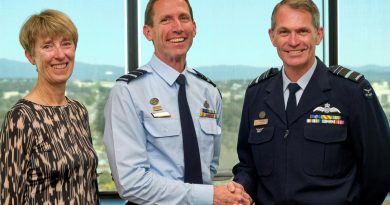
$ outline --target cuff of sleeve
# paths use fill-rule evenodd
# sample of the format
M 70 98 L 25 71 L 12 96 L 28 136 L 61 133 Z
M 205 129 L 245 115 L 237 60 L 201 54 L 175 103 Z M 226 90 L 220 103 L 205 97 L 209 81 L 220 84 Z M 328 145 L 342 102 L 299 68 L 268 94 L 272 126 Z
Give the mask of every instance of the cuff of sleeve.
M 192 201 L 197 203 L 198 204 L 212 205 L 213 203 L 213 196 L 214 192 L 213 185 L 195 184 L 191 184 L 192 188 Z

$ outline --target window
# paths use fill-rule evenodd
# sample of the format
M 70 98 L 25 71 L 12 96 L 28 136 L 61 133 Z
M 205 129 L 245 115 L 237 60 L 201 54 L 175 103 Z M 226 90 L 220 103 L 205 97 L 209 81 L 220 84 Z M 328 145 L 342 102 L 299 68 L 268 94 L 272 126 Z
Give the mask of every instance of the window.
M 390 60 L 388 57 L 388 48 L 390 45 L 387 34 L 390 32 L 390 28 L 382 23 L 390 20 L 390 15 L 388 11 L 390 7 L 390 2 L 385 0 L 380 0 L 369 2 L 362 0 L 344 0 L 339 2 L 339 24 L 338 28 L 339 50 L 338 56 L 339 64 L 356 71 L 362 73 L 371 84 L 374 89 L 388 119 L 390 119 L 390 89 L 389 85 L 390 77 Z M 386 199 L 390 201 L 390 193 Z M 383 203 L 387 204 L 388 202 Z
M 388 118 L 390 117 L 390 89 L 389 85 L 390 77 L 390 60 L 388 57 L 388 48 L 390 45 L 387 34 L 390 32 L 390 28 L 383 24 L 386 20 L 390 20 L 390 15 L 388 11 L 390 7 L 390 2 L 385 0 L 380 0 L 368 3 L 363 0 L 344 0 L 339 2 L 339 64 L 364 74 L 366 79 L 370 81 L 383 107 Z

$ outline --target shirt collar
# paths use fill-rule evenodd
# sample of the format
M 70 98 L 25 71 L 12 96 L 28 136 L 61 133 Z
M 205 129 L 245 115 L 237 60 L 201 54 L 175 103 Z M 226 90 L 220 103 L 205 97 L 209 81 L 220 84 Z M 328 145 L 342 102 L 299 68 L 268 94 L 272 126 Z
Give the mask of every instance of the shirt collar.
M 299 79 L 298 79 L 297 83 L 300 87 L 304 91 L 311 78 L 314 72 L 317 65 L 317 60 L 315 57 L 315 60 L 313 64 L 309 70 Z M 282 68 L 283 87 L 283 91 L 286 91 L 287 87 L 291 82 L 286 75 L 284 71 L 284 68 Z
M 174 84 L 179 74 L 184 74 L 186 77 L 187 70 L 189 70 L 186 65 L 185 68 L 183 72 L 181 73 L 178 72 L 173 68 L 168 65 L 162 61 L 155 55 L 154 54 L 152 58 L 149 63 L 149 64 L 153 70 L 154 71 L 165 81 L 171 86 Z

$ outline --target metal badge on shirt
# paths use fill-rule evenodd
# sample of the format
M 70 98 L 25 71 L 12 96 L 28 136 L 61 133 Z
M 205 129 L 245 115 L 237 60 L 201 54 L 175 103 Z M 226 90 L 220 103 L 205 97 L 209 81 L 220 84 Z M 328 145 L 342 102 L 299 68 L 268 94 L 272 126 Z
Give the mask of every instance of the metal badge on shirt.
M 216 111 L 214 109 L 210 108 L 210 106 L 206 99 L 203 105 L 203 107 L 200 112 L 199 115 L 200 117 L 209 118 L 213 118 L 213 119 L 217 118 Z
M 254 127 L 263 126 L 268 124 L 268 118 L 267 120 L 265 111 L 261 111 L 259 114 L 259 119 L 254 120 L 254 124 L 253 122 Z M 263 128 L 256 128 L 256 132 L 258 133 L 262 132 Z
M 159 99 L 157 98 L 151 98 L 153 99 L 149 99 L 151 100 L 149 101 L 152 106 L 153 104 L 152 110 L 153 108 L 153 112 L 150 114 L 155 118 L 170 118 L 171 116 L 171 114 L 169 112 L 163 111 L 163 109 L 161 105 L 158 105 L 159 101 Z
M 315 124 L 328 124 L 339 125 L 343 125 L 346 123 L 345 122 L 342 115 L 341 116 L 341 112 L 338 108 L 334 107 L 331 107 L 330 103 L 325 103 L 323 107 L 321 106 L 317 107 L 313 110 L 313 114 L 310 114 L 309 119 L 306 119 L 306 123 Z

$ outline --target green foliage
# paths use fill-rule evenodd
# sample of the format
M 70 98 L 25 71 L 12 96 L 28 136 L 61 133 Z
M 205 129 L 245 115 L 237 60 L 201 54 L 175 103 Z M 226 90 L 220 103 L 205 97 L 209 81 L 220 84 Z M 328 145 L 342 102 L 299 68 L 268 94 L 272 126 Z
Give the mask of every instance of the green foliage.
M 223 110 L 222 133 L 222 140 L 221 151 L 220 164 L 219 171 L 230 171 L 233 166 L 238 162 L 236 151 L 236 147 L 239 127 L 241 117 L 242 107 L 245 91 L 249 82 L 244 80 L 233 80 L 229 81 L 220 81 L 216 83 L 222 94 L 223 100 Z

